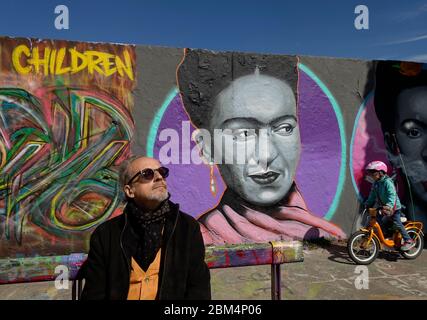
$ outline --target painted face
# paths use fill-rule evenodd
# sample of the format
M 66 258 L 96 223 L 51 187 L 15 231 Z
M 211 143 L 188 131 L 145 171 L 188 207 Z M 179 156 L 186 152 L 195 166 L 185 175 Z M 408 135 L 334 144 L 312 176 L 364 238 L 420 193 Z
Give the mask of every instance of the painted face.
M 154 208 L 168 197 L 167 185 L 166 180 L 162 177 L 158 171 L 155 171 L 153 179 L 146 179 L 140 175 L 134 178 L 131 183 L 130 183 L 123 188 L 128 197 L 133 199 L 140 206 L 150 209 Z M 130 164 L 129 171 L 129 177 L 133 177 L 140 171 L 148 168 L 157 169 L 161 166 L 158 160 L 150 158 L 141 157 L 141 158 L 136 159 Z
M 228 187 L 238 194 L 247 201 L 256 205 L 265 206 L 273 205 L 282 199 L 288 192 L 293 182 L 300 152 L 300 136 L 296 113 L 296 101 L 292 89 L 284 82 L 272 77 L 256 74 L 242 77 L 236 80 L 218 95 L 215 108 L 210 121 L 211 132 L 215 129 L 223 130 L 224 141 L 232 141 L 232 147 L 224 147 L 219 168 L 222 176 Z M 222 148 L 215 140 L 214 145 L 214 153 L 219 152 Z
M 366 177 L 365 178 L 369 183 L 373 183 L 381 179 L 381 175 L 379 171 L 369 171 L 369 169 L 366 173 Z
M 409 179 L 413 188 L 414 194 L 420 199 L 427 202 L 427 86 L 423 86 L 409 89 L 402 91 L 398 98 L 397 105 L 397 112 L 395 120 L 395 128 L 396 136 Z M 400 162 L 396 165 L 401 166 Z

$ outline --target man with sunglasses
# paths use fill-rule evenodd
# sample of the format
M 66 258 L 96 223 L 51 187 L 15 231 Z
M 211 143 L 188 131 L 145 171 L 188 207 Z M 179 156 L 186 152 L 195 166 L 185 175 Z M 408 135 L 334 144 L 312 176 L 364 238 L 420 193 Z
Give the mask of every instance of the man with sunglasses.
M 100 225 L 91 236 L 90 249 L 87 260 L 82 269 L 82 275 L 85 279 L 85 286 L 82 293 L 82 299 L 109 299 L 134 300 L 175 299 L 211 299 L 209 270 L 204 260 L 205 249 L 199 225 L 195 219 L 179 210 L 179 205 L 170 201 L 166 180 L 170 172 L 155 159 L 146 157 L 132 157 L 122 163 L 120 170 L 120 183 L 127 201 L 123 214 Z

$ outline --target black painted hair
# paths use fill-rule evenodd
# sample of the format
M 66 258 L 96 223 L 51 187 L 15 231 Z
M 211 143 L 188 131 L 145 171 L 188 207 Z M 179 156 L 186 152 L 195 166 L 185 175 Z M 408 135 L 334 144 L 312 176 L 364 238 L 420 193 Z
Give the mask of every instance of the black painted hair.
M 375 82 L 375 93 L 374 100 L 375 110 L 383 131 L 384 132 L 394 133 L 394 122 L 397 100 L 400 93 L 406 89 L 422 86 L 427 86 L 427 72 L 426 65 L 421 63 L 396 61 L 379 61 L 376 63 Z
M 297 93 L 298 73 L 297 66 L 298 60 L 296 56 L 253 54 L 248 53 L 228 52 L 215 52 L 204 50 L 197 50 L 187 49 L 183 63 L 179 66 L 177 74 L 179 88 L 185 108 L 193 123 L 199 128 L 208 128 L 208 120 L 214 105 L 217 95 L 230 84 L 234 80 L 243 76 L 253 74 L 258 66 L 260 74 L 270 76 L 286 82 L 292 89 L 297 100 Z

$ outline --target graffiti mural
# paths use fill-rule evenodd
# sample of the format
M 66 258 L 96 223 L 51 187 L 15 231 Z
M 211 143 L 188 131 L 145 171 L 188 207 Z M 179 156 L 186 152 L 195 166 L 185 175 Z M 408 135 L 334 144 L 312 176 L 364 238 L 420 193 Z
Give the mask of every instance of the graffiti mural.
M 134 47 L 108 44 L 99 44 L 3 38 L 0 42 L 1 61 L 0 96 L 0 257 L 7 257 L 66 254 L 72 252 L 86 252 L 91 231 L 102 222 L 120 213 L 121 201 L 117 183 L 117 166 L 130 152 L 129 143 L 135 130 L 131 110 L 133 104 L 132 91 L 135 85 L 134 63 L 135 59 Z
M 363 167 L 371 160 L 382 160 L 388 164 L 409 218 L 426 222 L 424 133 L 425 125 L 423 104 L 426 98 L 426 65 L 395 61 L 381 62 L 296 56 L 207 51 L 203 50 L 142 47 L 127 45 L 24 39 L 0 38 L 0 258 L 63 255 L 87 252 L 90 234 L 102 222 L 121 213 L 123 207 L 118 186 L 118 164 L 132 153 L 156 157 L 169 169 L 168 186 L 172 200 L 200 222 L 206 244 L 265 242 L 282 239 L 346 238 L 356 228 L 354 222 L 361 210 L 361 204 L 371 187 L 364 179 Z

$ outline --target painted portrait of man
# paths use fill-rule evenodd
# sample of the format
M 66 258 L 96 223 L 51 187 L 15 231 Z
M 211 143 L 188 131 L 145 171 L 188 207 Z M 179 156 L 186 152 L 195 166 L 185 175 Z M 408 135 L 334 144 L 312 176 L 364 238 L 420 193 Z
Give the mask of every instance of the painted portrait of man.
M 403 195 L 403 203 L 406 207 L 405 212 L 409 219 L 423 222 L 425 227 L 427 223 L 427 114 L 427 64 L 396 61 L 379 61 L 376 67 L 375 110 L 381 125 L 388 159 L 397 173 L 400 188 Z

